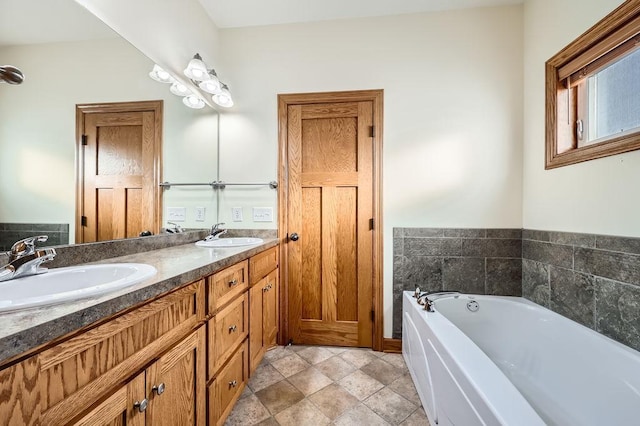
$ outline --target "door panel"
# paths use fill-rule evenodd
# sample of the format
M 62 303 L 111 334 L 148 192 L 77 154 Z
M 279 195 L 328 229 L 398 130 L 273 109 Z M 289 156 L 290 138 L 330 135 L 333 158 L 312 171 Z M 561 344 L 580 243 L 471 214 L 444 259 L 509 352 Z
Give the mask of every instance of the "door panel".
M 373 149 L 370 129 L 373 123 L 372 101 L 303 105 L 289 105 L 288 110 L 288 168 L 289 174 L 287 231 L 299 233 L 300 240 L 288 242 L 289 308 L 289 332 L 295 343 L 320 344 L 335 344 L 349 346 L 372 346 L 372 297 L 373 267 L 372 233 L 368 223 L 373 216 Z

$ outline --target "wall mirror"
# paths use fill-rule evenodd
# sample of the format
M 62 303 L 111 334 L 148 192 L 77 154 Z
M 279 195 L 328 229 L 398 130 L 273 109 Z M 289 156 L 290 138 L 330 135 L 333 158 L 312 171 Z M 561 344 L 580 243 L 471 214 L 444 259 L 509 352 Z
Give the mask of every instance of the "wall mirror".
M 25 79 L 22 85 L 0 84 L 0 231 L 8 240 L 15 234 L 15 227 L 3 224 L 30 224 L 32 231 L 48 233 L 50 224 L 68 224 L 68 240 L 54 232 L 50 244 L 71 243 L 75 241 L 76 174 L 75 170 L 76 140 L 76 104 L 163 100 L 164 110 L 163 115 L 162 180 L 174 182 L 209 182 L 217 179 L 219 116 L 210 106 L 198 111 L 185 107 L 180 98 L 168 92 L 170 87 L 148 78 L 154 63 L 74 0 L 0 0 L 0 65 L 14 65 L 24 73 Z M 176 223 L 185 228 L 206 228 L 217 221 L 217 195 L 209 186 L 197 187 L 174 187 L 163 191 L 161 226 L 167 227 L 169 209 L 183 208 L 184 220 Z

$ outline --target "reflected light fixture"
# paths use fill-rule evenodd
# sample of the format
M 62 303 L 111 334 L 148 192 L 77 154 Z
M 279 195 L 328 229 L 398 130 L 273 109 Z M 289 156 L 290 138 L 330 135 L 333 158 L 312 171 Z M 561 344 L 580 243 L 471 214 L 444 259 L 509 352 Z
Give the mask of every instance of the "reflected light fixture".
M 17 68 L 13 66 L 9 65 L 0 66 L 0 83 L 5 82 L 9 84 L 13 84 L 17 85 L 22 83 L 24 80 L 24 76 L 22 72 Z
M 187 107 L 195 109 L 200 109 L 204 108 L 205 104 L 204 100 L 203 100 L 198 96 L 194 94 L 190 94 L 192 95 L 185 96 L 182 101 Z
M 213 95 L 212 100 L 218 105 L 224 107 L 230 107 L 234 105 L 230 92 L 227 85 L 221 82 L 221 89 L 219 93 Z
M 156 81 L 163 83 L 172 83 L 173 79 L 173 78 L 168 72 L 164 71 L 161 67 L 156 64 L 155 64 L 152 71 L 149 74 L 150 77 Z
M 178 96 L 186 96 L 192 94 L 192 91 L 188 89 L 185 85 L 176 81 L 174 81 L 170 88 L 171 93 L 172 93 Z

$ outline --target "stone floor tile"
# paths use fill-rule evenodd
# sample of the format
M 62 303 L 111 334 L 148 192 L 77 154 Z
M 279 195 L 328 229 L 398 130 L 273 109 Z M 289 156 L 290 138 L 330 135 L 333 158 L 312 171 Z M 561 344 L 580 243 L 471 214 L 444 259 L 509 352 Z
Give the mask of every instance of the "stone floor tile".
M 269 417 L 269 418 L 257 424 L 256 426 L 279 426 L 279 424 L 275 419 L 274 417 Z
M 342 387 L 334 383 L 308 397 L 324 415 L 333 420 L 359 403 L 358 399 L 352 395 Z
M 417 406 L 388 388 L 383 388 L 364 401 L 364 404 L 390 423 L 394 424 L 398 424 L 407 418 L 412 412 L 416 410 Z
M 325 375 L 313 367 L 311 367 L 288 378 L 288 381 L 292 384 L 306 396 L 310 395 L 333 383 L 333 381 Z
M 304 395 L 297 389 L 287 381 L 283 380 L 260 391 L 255 393 L 258 398 L 273 416 L 274 415 L 304 399 Z
M 316 368 L 332 380 L 337 381 L 356 370 L 357 368 L 353 365 L 342 358 L 338 356 L 335 356 L 330 358 L 315 365 L 315 369 Z
M 249 381 L 248 386 L 255 392 L 259 391 L 265 388 L 282 380 L 284 380 L 284 376 L 270 364 L 262 364 L 254 371 L 253 375 Z
M 313 365 L 323 361 L 335 355 L 325 348 L 321 347 L 310 347 L 296 353 L 308 362 Z
M 385 361 L 397 368 L 403 370 L 404 373 L 408 370 L 402 354 L 395 354 L 387 353 L 381 358 Z
M 406 419 L 399 425 L 402 426 L 430 426 L 430 423 L 423 409 L 422 408 L 418 408 Z
M 338 382 L 345 389 L 361 401 L 367 398 L 385 386 L 378 381 L 359 370 L 356 371 L 346 376 Z
M 339 355 L 339 356 L 359 369 L 372 361 L 378 358 L 374 355 L 372 355 L 371 351 L 366 351 L 358 349 L 350 349 Z
M 380 358 L 385 357 L 383 356 L 388 355 L 384 352 L 380 351 L 371 351 L 371 355 L 372 354 L 377 357 Z
M 392 383 L 392 382 L 403 374 L 403 371 L 395 367 L 387 362 L 383 359 L 376 359 L 368 364 L 362 367 L 361 370 L 362 371 L 385 385 Z
M 282 426 L 294 426 L 309 425 L 318 426 L 329 425 L 331 421 L 316 407 L 309 400 L 305 399 L 279 413 L 275 417 L 276 421 Z
M 325 348 L 335 354 L 339 354 L 344 352 L 350 348 L 346 347 L 341 347 L 337 346 L 333 347 L 327 347 Z
M 337 426 L 389 426 L 389 423 L 363 404 L 358 404 L 357 406 L 343 414 L 335 420 L 333 424 Z
M 310 366 L 307 362 L 295 353 L 292 354 L 277 360 L 270 364 L 277 369 L 284 377 L 289 377 L 297 373 L 306 369 Z
M 249 396 L 239 399 L 236 403 L 225 423 L 225 426 L 243 426 L 254 425 L 270 418 L 271 414 L 255 395 L 249 395 Z
M 417 405 L 422 405 L 418 394 L 410 374 L 407 373 L 402 376 L 398 378 L 387 387 L 392 390 L 411 402 Z
M 265 362 L 270 363 L 277 360 L 285 357 L 292 354 L 293 351 L 284 346 L 277 346 L 265 352 L 264 359 Z

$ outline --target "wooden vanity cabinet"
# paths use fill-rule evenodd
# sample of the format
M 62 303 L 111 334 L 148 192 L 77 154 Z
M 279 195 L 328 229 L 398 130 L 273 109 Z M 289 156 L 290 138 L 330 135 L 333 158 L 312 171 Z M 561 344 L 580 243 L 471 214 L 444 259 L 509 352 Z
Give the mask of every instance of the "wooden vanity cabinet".
M 278 331 L 279 289 L 278 252 L 276 246 L 252 257 L 249 261 L 249 270 L 251 286 L 249 291 L 250 315 L 249 321 L 250 325 L 249 353 L 251 374 L 260 363 L 267 349 L 276 345 Z

